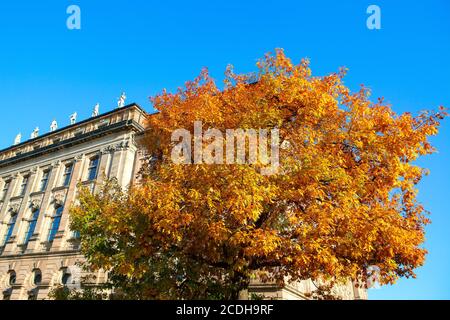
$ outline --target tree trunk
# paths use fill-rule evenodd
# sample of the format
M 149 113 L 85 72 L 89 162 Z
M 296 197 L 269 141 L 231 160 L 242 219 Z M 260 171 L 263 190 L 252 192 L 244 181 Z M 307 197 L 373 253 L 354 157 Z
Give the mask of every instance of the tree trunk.
M 241 292 L 244 290 L 248 289 L 249 284 L 250 282 L 250 278 L 241 273 L 235 273 L 231 280 L 232 282 L 231 289 L 229 297 L 226 297 L 230 300 L 238 300 L 243 297 L 241 297 Z

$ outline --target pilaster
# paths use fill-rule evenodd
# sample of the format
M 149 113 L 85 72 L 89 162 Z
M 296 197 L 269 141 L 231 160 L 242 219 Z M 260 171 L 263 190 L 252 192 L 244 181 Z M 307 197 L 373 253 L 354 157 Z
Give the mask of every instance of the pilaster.
M 82 173 L 83 161 L 85 158 L 84 154 L 79 156 L 75 158 L 75 161 L 72 176 L 66 195 L 65 200 L 64 207 L 59 228 L 57 235 L 54 240 L 52 248 L 58 250 L 64 249 L 65 239 L 69 232 L 69 225 L 70 221 L 69 216 L 70 207 L 72 206 L 75 201 L 75 197 L 78 183 L 82 180 Z
M 40 242 L 45 240 L 41 238 L 42 234 L 45 234 L 44 230 L 42 230 L 42 227 L 46 218 L 46 215 L 49 209 L 51 199 L 53 191 L 52 190 L 57 186 L 59 179 L 60 175 L 61 163 L 60 161 L 54 161 L 51 166 L 51 171 L 48 184 L 40 205 L 40 213 L 36 225 L 35 231 L 28 244 L 27 249 L 29 252 L 39 251 L 39 246 Z

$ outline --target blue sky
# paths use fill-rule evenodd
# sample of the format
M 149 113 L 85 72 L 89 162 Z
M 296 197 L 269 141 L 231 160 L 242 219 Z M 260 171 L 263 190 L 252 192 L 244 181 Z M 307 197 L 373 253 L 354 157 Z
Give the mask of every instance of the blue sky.
M 128 102 L 137 102 L 151 112 L 148 97 L 164 89 L 173 90 L 198 74 L 203 66 L 208 66 L 213 77 L 221 81 L 226 64 L 232 63 L 238 72 L 255 71 L 255 61 L 273 48 L 283 48 L 296 63 L 303 57 L 310 57 L 313 74 L 320 75 L 335 71 L 342 65 L 350 69 L 345 82 L 355 90 L 362 82 L 372 89 L 374 98 L 384 96 L 396 112 L 415 112 L 444 105 L 450 107 L 450 2 L 446 0 L 413 1 L 351 0 L 333 1 L 317 0 L 211 1 L 136 1 L 74 0 L 34 1 L 6 0 L 0 2 L 0 150 L 10 145 L 19 131 L 27 138 L 37 125 L 46 133 L 54 117 L 61 126 L 68 124 L 70 114 L 77 110 L 80 119 L 88 118 L 95 103 L 101 103 L 101 112 L 112 110 L 122 89 L 127 92 Z M 419 161 L 432 172 L 420 185 L 419 198 L 431 212 L 432 225 L 428 227 L 426 247 L 430 251 L 425 266 L 419 269 L 417 280 L 401 280 L 394 286 L 370 291 L 370 299 L 450 299 L 450 217 L 447 211 L 450 194 L 450 125 L 447 120 L 442 127 L 440 135 L 432 140 L 440 152 Z M 374 3 L 381 8 L 382 30 L 369 30 L 366 26 L 366 8 Z M 68 30 L 66 26 L 66 8 L 73 3 L 81 8 L 81 30 Z

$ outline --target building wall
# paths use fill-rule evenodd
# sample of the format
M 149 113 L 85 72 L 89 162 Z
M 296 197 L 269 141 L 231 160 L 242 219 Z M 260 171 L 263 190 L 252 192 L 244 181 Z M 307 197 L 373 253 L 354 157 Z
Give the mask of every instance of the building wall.
M 258 297 L 264 297 L 265 299 L 286 300 L 305 300 L 312 299 L 307 295 L 316 290 L 315 284 L 310 280 L 305 280 L 293 282 L 286 281 L 287 284 L 282 288 L 276 286 L 278 285 L 271 283 L 263 283 L 257 279 L 253 279 L 250 284 L 249 289 L 246 293 L 244 299 L 251 298 L 252 294 L 256 295 Z M 367 289 L 356 287 L 354 283 L 349 280 L 346 284 L 340 285 L 333 288 L 333 296 L 342 300 L 367 300 Z
M 46 298 L 50 288 L 63 282 L 78 282 L 81 272 L 77 264 L 84 259 L 79 253 L 79 240 L 77 235 L 69 229 L 69 209 L 76 197 L 77 184 L 81 182 L 96 192 L 105 178 L 117 178 L 120 184 L 126 188 L 132 181 L 138 151 L 134 138 L 142 129 L 145 113 L 138 107 L 133 105 L 70 127 L 42 137 L 25 143 L 6 151 L 0 151 L 0 193 L 8 181 L 9 187 L 4 198 L 0 200 L 0 295 L 10 299 Z M 58 208 L 62 212 L 59 225 L 53 238 L 49 238 Z M 94 179 L 89 180 L 89 167 L 95 157 L 98 161 Z M 69 184 L 64 185 L 64 173 L 67 165 L 73 165 Z M 30 224 L 37 209 L 39 213 L 34 232 L 28 237 Z M 37 150 L 29 147 L 38 143 L 41 149 L 50 148 L 50 152 L 41 152 L 34 156 Z M 48 182 L 45 189 L 41 190 L 42 177 L 49 170 Z M 12 214 L 17 217 L 12 233 L 8 232 Z M 28 177 L 28 182 L 23 193 L 21 191 L 24 177 Z M 63 137 L 55 143 L 45 143 L 53 140 L 54 136 Z M 38 286 L 34 282 L 36 273 L 41 278 Z M 84 137 L 75 134 L 84 127 Z M 11 274 L 15 274 L 15 281 L 11 282 Z M 21 152 L 13 149 L 26 150 Z M 51 147 L 60 144 L 57 148 Z

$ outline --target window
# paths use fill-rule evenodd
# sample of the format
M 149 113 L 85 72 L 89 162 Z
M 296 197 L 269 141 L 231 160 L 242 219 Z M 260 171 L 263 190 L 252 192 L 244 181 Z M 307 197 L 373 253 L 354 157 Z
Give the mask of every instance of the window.
M 5 200 L 7 192 L 8 192 L 10 185 L 11 181 L 5 181 L 5 183 L 1 192 L 0 197 L 0 201 L 1 201 Z
M 39 290 L 38 286 L 40 286 L 42 282 L 42 273 L 40 269 L 34 269 L 32 273 L 33 275 L 33 279 L 32 277 L 33 285 L 36 287 L 31 290 L 28 291 L 28 300 L 37 300 Z
M 47 188 L 50 172 L 50 170 L 45 170 L 47 171 L 44 171 L 41 179 L 39 191 L 43 192 Z
M 66 165 L 64 170 L 63 179 L 63 186 L 68 187 L 71 179 L 73 168 L 73 163 L 69 163 L 71 164 Z
M 61 269 L 62 274 L 61 283 L 65 286 L 71 284 L 72 280 L 72 276 L 68 268 L 65 267 Z
M 14 229 L 14 227 L 16 223 L 17 217 L 17 213 L 13 213 L 11 216 L 9 221 L 7 225 L 7 230 L 5 236 L 3 240 L 3 246 L 6 245 L 6 244 L 10 238 Z
M 40 269 L 35 269 L 33 272 L 33 284 L 37 286 L 41 284 L 42 280 L 42 273 Z
M 25 194 L 29 178 L 29 176 L 24 176 L 22 180 L 21 186 L 20 187 L 19 196 L 23 196 Z
M 63 210 L 64 206 L 63 208 L 62 206 L 57 208 L 55 214 L 52 218 L 52 222 L 51 225 L 49 232 L 48 240 L 49 242 L 53 241 L 59 229 L 60 224 Z
M 91 157 L 88 169 L 88 180 L 91 181 L 95 179 L 96 179 L 98 166 L 99 160 L 99 156 L 92 158 Z
M 81 236 L 79 231 L 73 231 L 72 235 L 72 239 L 77 240 L 78 240 L 82 237 Z
M 24 244 L 28 244 L 28 243 L 30 239 L 34 233 L 39 215 L 39 210 L 35 210 L 32 214 L 31 220 L 28 222 L 28 226 L 24 241 Z
M 16 284 L 16 274 L 14 270 L 12 270 L 8 272 L 9 276 L 9 285 L 12 286 Z

